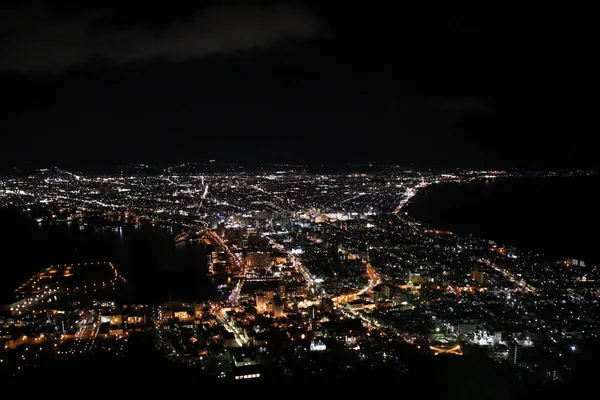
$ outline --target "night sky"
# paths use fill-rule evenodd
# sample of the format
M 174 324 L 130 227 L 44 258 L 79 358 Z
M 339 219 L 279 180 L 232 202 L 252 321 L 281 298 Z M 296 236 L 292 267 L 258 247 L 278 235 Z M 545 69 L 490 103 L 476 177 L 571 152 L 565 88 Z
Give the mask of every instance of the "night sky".
M 326 2 L 227 1 L 215 2 L 131 2 L 106 0 L 94 1 L 11 2 L 0 11 L 0 86 L 3 96 L 0 155 L 2 167 L 59 165 L 67 167 L 106 166 L 130 162 L 161 163 L 215 159 L 230 162 L 353 163 L 375 162 L 428 167 L 539 168 L 562 167 L 597 167 L 595 139 L 599 126 L 598 64 L 594 13 L 564 3 L 554 10 L 551 3 L 533 6 L 510 2 L 436 5 L 431 2 Z

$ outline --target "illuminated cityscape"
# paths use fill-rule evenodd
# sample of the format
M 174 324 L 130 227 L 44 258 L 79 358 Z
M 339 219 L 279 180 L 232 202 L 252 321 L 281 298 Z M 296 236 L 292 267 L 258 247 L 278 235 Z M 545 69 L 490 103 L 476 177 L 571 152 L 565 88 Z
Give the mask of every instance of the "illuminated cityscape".
M 407 352 L 429 357 L 483 355 L 500 364 L 509 364 L 544 381 L 561 381 L 569 376 L 569 365 L 559 361 L 569 353 L 575 353 L 600 334 L 600 316 L 597 305 L 600 293 L 598 268 L 576 259 L 555 260 L 490 241 L 432 228 L 411 218 L 403 209 L 421 188 L 444 182 L 468 182 L 480 179 L 511 179 L 511 173 L 500 171 L 423 172 L 392 168 L 366 173 L 312 173 L 299 166 L 269 166 L 256 171 L 233 167 L 233 172 L 198 173 L 187 163 L 154 171 L 144 166 L 128 166 L 129 174 L 97 175 L 70 172 L 57 168 L 41 169 L 27 175 L 0 179 L 0 200 L 4 207 L 14 209 L 43 225 L 71 224 L 96 231 L 119 231 L 128 226 L 152 225 L 172 232 L 172 246 L 200 245 L 209 248 L 205 270 L 199 265 L 196 274 L 221 279 L 219 297 L 210 300 L 190 302 L 166 297 L 154 304 L 131 303 L 122 294 L 130 282 L 110 260 L 47 266 L 15 289 L 15 302 L 6 306 L 2 326 L 0 358 L 4 374 L 25 374 L 41 362 L 103 354 L 126 358 L 128 343 L 148 336 L 161 359 L 216 380 L 286 379 L 358 369 L 394 371 L 401 374 L 411 370 L 409 363 L 402 361 Z M 544 176 L 578 176 L 592 173 L 557 171 Z
M 519 400 L 587 398 L 594 393 L 600 349 L 600 256 L 597 233 L 600 222 L 600 160 L 596 135 L 600 128 L 598 93 L 597 12 L 575 3 L 393 2 L 290 0 L 205 0 L 180 2 L 23 0 L 4 2 L 0 16 L 0 83 L 5 101 L 0 109 L 0 255 L 0 392 L 6 397 L 134 396 L 139 397 L 389 397 L 455 400 Z

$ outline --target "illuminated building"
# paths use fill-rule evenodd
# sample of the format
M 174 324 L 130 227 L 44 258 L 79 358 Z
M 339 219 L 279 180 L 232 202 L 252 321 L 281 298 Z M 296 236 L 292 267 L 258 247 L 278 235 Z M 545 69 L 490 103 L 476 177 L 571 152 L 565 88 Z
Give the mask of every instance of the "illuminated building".
M 118 314 L 119 315 L 102 315 L 101 318 L 101 323 L 108 322 L 109 322 L 114 325 L 118 325 L 122 323 L 123 321 L 123 319 L 122 315 Z
M 182 319 L 186 319 L 190 317 L 189 312 L 188 314 L 187 310 L 184 310 L 180 311 L 175 311 L 173 314 L 175 318 Z
M 260 291 L 256 294 L 255 298 L 257 313 L 261 314 L 267 311 L 267 298 L 264 292 Z
M 137 324 L 141 324 L 146 322 L 146 316 L 128 316 L 126 322 L 127 324 L 132 325 Z
M 211 274 L 220 274 L 225 273 L 226 269 L 227 259 L 225 251 L 222 247 L 216 246 L 214 250 L 211 252 L 210 267 L 209 266 Z
M 310 344 L 310 351 L 323 351 L 327 349 L 326 345 L 320 340 L 312 340 Z
M 199 303 L 194 305 L 194 317 L 197 318 L 202 318 L 203 312 L 203 304 Z
M 278 286 L 278 293 L 281 297 L 285 297 L 286 295 L 286 284 L 284 283 L 280 283 Z
M 483 285 L 485 282 L 485 273 L 483 270 L 476 268 L 471 271 L 471 279 L 475 281 L 478 285 Z
M 230 349 L 230 352 L 233 363 L 233 375 L 235 380 L 255 379 L 260 378 L 262 370 L 262 363 L 256 352 L 250 349 L 237 347 Z
M 246 255 L 246 263 L 247 267 L 252 268 L 266 268 L 271 264 L 272 258 L 270 254 L 261 252 L 253 252 Z

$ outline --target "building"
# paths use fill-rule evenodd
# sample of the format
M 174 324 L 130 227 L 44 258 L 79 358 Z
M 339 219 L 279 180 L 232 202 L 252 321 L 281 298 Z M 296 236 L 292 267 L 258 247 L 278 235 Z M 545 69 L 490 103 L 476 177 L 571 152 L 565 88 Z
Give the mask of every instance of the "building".
M 466 320 L 460 322 L 457 327 L 457 331 L 462 334 L 472 334 L 476 332 L 477 332 L 478 326 L 478 322 L 474 320 Z
M 471 279 L 477 283 L 479 285 L 484 285 L 485 281 L 485 273 L 482 269 L 476 268 L 471 270 Z
M 224 331 L 221 335 L 222 340 L 224 348 L 232 348 L 239 347 L 239 345 L 237 341 L 234 333 L 228 331 Z
M 238 348 L 240 347 L 230 349 L 230 353 L 232 360 L 232 364 L 233 376 L 235 380 L 255 379 L 261 377 L 262 369 L 262 363 L 257 354 L 254 350 L 247 348 Z
M 354 311 L 360 310 L 364 309 L 364 305 L 365 303 L 366 302 L 357 300 L 355 301 L 347 302 L 346 305 L 347 308 Z
M 386 299 L 389 299 L 393 297 L 394 291 L 392 286 L 385 284 L 387 285 L 383 285 L 382 290 L 383 297 Z
M 175 318 L 186 319 L 188 316 L 187 308 L 182 302 L 176 301 L 167 302 L 162 305 L 160 312 L 160 318 L 162 319 Z
M 266 294 L 262 291 L 260 291 L 256 293 L 255 297 L 256 307 L 257 313 L 261 314 L 267 311 L 267 304 L 268 302 Z
M 108 322 L 109 322 L 114 325 L 118 325 L 123 323 L 123 316 L 120 314 L 115 314 L 113 315 L 102 315 L 101 318 L 101 323 Z
M 194 305 L 194 317 L 197 318 L 202 318 L 203 314 L 203 307 L 204 307 L 202 303 L 198 303 Z
M 287 292 L 286 289 L 286 284 L 284 283 L 279 283 L 278 288 L 278 292 L 281 297 L 285 297 Z
M 327 349 L 327 348 L 324 342 L 319 339 L 315 339 L 317 340 L 312 340 L 310 344 L 310 351 L 323 351 Z
M 308 317 L 311 319 L 316 319 L 318 314 L 318 311 L 316 306 L 309 306 L 307 310 L 308 310 Z
M 239 348 L 234 348 L 230 349 L 230 353 L 235 368 L 236 367 L 240 367 L 252 365 L 256 365 L 260 364 L 257 352 L 252 349 L 246 348 L 241 348 L 237 347 Z
M 284 304 L 280 296 L 276 295 L 273 302 L 273 311 L 274 317 L 279 318 L 285 317 L 284 312 Z
M 385 294 L 384 296 L 383 289 L 384 285 L 380 284 L 379 284 L 373 288 L 369 295 L 371 301 L 376 302 L 377 302 L 381 301 L 385 299 Z
M 272 257 L 269 253 L 259 252 L 251 252 L 246 255 L 246 266 L 251 269 L 258 268 L 266 268 L 270 265 L 272 261 Z
M 334 308 L 334 301 L 329 298 L 323 298 L 321 301 L 321 306 L 324 312 L 332 312 Z
M 219 246 L 215 246 L 214 250 L 211 253 L 209 268 L 209 274 L 216 274 L 214 275 L 222 274 L 226 272 L 227 260 L 227 256 L 224 249 Z

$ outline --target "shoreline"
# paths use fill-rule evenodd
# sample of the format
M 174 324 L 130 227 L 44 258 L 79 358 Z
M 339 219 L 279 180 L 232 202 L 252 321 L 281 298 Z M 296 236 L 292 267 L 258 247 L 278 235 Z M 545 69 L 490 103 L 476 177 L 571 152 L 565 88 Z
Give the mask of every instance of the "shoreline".
M 441 230 L 448 230 L 461 236 L 470 235 L 486 240 L 492 241 L 500 245 L 512 246 L 522 251 L 537 253 L 551 260 L 555 260 L 572 259 L 573 254 L 563 256 L 558 254 L 572 253 L 567 246 L 559 248 L 555 253 L 540 249 L 536 250 L 534 245 L 529 245 L 522 243 L 518 244 L 519 240 L 511 238 L 495 239 L 490 235 L 476 232 L 459 228 L 453 223 L 448 224 L 453 226 L 442 226 L 443 224 L 432 223 L 417 217 L 414 209 L 416 204 L 414 200 L 418 195 L 423 193 L 427 189 L 453 184 L 478 184 L 493 183 L 497 184 L 503 182 L 516 179 L 521 180 L 526 179 L 530 179 L 538 181 L 554 178 L 570 179 L 599 177 L 597 173 L 593 174 L 579 175 L 568 175 L 564 174 L 554 175 L 528 175 L 518 174 L 505 176 L 491 177 L 484 177 L 467 180 L 440 182 L 433 182 L 421 187 L 412 194 L 409 198 L 405 199 L 401 208 L 402 213 L 398 213 L 394 212 L 395 216 L 408 218 L 412 221 L 430 229 Z M 594 259 L 589 265 L 596 265 L 599 261 Z M 503 236 L 501 232 L 496 236 Z M 494 230 L 498 231 L 497 226 Z
M 182 277 L 188 280 L 196 267 L 201 271 L 207 271 L 208 265 L 191 266 L 193 262 L 206 260 L 204 243 L 195 244 L 191 247 L 183 246 L 176 248 L 173 242 L 173 232 L 162 226 L 144 225 L 147 229 L 136 229 L 143 225 L 125 224 L 122 231 L 98 229 L 90 224 L 85 230 L 78 229 L 77 225 L 46 223 L 38 223 L 17 209 L 3 209 L 3 214 L 11 229 L 18 228 L 20 234 L 28 236 L 34 234 L 34 243 L 45 238 L 50 233 L 58 232 L 59 239 L 41 243 L 41 254 L 50 250 L 53 242 L 64 240 L 52 257 L 38 256 L 33 252 L 26 253 L 29 245 L 22 241 L 12 250 L 19 254 L 23 254 L 27 261 L 13 274 L 0 285 L 0 303 L 12 302 L 14 289 L 31 277 L 54 264 L 93 262 L 99 260 L 111 260 L 119 270 L 130 282 L 128 290 L 133 302 L 143 302 L 168 300 L 169 292 L 173 291 L 173 296 L 185 298 L 191 297 L 211 298 L 218 294 L 213 279 L 219 281 L 222 277 L 206 276 L 203 272 L 192 288 L 191 284 L 179 289 L 175 287 L 163 290 L 155 290 L 159 283 L 172 282 Z M 140 251 L 140 244 L 147 240 L 153 240 L 155 254 L 159 254 L 158 259 Z M 7 246 L 15 244 L 10 241 Z

